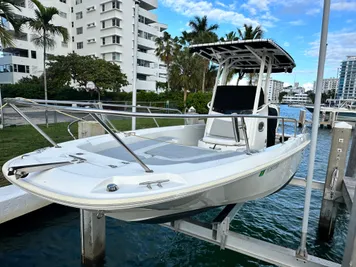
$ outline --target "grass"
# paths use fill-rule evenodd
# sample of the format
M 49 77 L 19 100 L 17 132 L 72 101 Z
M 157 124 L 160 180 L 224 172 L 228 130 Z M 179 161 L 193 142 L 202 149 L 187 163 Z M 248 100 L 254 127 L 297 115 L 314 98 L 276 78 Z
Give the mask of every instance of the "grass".
M 0 131 L 0 167 L 2 167 L 5 162 L 15 157 L 35 150 L 41 148 L 50 146 L 50 143 L 46 140 L 34 129 L 30 125 L 25 126 L 7 127 Z M 67 133 L 67 127 L 68 123 L 59 123 L 55 124 L 50 124 L 48 128 L 40 124 L 41 129 L 52 138 L 55 142 L 59 143 L 72 140 L 71 136 Z M 126 119 L 124 120 L 116 120 L 112 121 L 116 128 L 120 131 L 126 131 L 131 129 L 131 119 Z M 157 119 L 157 121 L 161 127 L 165 126 L 180 125 L 184 124 L 182 119 Z M 137 129 L 157 127 L 152 119 L 137 119 Z M 0 187 L 9 184 L 0 170 Z M 77 136 L 78 132 L 77 126 L 73 124 L 72 129 L 73 134 Z

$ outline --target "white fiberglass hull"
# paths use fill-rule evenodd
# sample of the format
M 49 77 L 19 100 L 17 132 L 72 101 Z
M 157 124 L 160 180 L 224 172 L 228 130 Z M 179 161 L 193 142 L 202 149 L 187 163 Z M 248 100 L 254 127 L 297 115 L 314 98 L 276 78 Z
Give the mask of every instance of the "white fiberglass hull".
M 204 125 L 190 125 L 150 129 L 136 131 L 134 136 L 118 134 L 127 145 L 152 169 L 154 173 L 146 173 L 139 164 L 108 135 L 77 140 L 60 144 L 61 148 L 50 148 L 28 154 L 9 161 L 3 167 L 3 173 L 10 182 L 38 196 L 59 204 L 90 210 L 102 211 L 122 220 L 131 221 L 169 220 L 169 216 L 182 217 L 192 212 L 229 204 L 240 203 L 264 197 L 282 188 L 296 172 L 302 156 L 302 152 L 309 142 L 308 136 L 303 134 L 291 138 L 283 144 L 279 144 L 249 156 L 242 151 L 219 151 L 195 147 L 204 134 Z M 44 171 L 31 173 L 27 176 L 19 179 L 8 171 L 14 166 L 58 162 L 74 158 L 81 157 L 85 162 L 55 168 Z M 107 192 L 107 184 L 116 184 L 119 189 L 114 192 Z M 152 182 L 152 186 L 145 186 L 146 182 Z M 156 181 L 164 181 L 160 186 Z

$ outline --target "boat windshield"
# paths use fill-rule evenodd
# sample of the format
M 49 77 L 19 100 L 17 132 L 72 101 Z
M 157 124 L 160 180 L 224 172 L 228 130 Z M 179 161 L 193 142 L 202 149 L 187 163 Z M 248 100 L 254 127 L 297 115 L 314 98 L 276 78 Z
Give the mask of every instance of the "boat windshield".
M 217 89 L 216 94 L 213 105 L 213 111 L 218 112 L 224 114 L 229 114 L 236 113 L 240 114 L 242 113 L 247 114 L 252 113 L 257 86 L 231 86 L 225 85 L 223 86 L 218 86 Z M 264 95 L 263 90 L 261 90 L 259 100 L 259 107 L 264 104 Z

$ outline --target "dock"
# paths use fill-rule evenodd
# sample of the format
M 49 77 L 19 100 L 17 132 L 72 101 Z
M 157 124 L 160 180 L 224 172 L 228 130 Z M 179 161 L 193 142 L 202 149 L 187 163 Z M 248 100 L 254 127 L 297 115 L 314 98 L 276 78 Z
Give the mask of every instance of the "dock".
M 330 129 L 334 128 L 335 124 L 339 122 L 343 122 L 344 120 L 340 120 L 336 115 L 335 113 L 330 113 L 329 117 L 322 114 L 320 115 L 319 126 L 321 128 L 325 128 Z M 301 109 L 299 115 L 298 123 L 298 127 L 301 128 L 309 126 L 311 126 L 312 122 L 311 120 L 307 120 L 306 117 L 306 112 L 308 112 L 304 109 Z M 354 129 L 356 125 L 356 121 L 345 121 L 346 122 L 352 126 Z

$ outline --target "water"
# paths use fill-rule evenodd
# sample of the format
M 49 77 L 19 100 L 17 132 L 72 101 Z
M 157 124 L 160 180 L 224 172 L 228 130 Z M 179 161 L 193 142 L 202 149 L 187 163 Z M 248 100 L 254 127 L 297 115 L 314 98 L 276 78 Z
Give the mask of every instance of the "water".
M 134 266 L 270 266 L 270 265 L 246 256 L 226 250 L 222 251 L 219 247 L 172 231 L 156 225 L 131 224 L 107 218 L 106 258 L 103 267 Z M 57 206 L 53 206 L 18 220 L 0 226 L 0 267 L 8 267 L 43 267 L 47 266 L 58 267 L 64 267 L 81 266 L 80 257 L 80 239 L 79 214 L 78 210 Z M 284 190 L 264 199 L 247 203 L 237 215 L 231 225 L 233 231 L 286 247 L 297 249 L 300 239 L 304 201 L 304 189 L 299 187 L 287 186 Z M 317 226 L 321 203 L 322 192 L 313 190 L 312 196 L 309 229 L 307 244 L 309 254 L 341 263 L 347 233 L 348 215 L 344 205 L 339 208 L 334 237 L 329 243 L 318 242 L 317 233 Z M 331 130 L 319 130 L 317 154 L 315 169 L 315 180 L 321 180 L 325 179 L 329 151 L 331 139 Z M 308 157 L 308 153 L 306 149 L 302 163 L 296 176 L 306 177 Z M 281 106 L 281 114 L 297 118 L 300 109 Z M 201 219 L 211 219 L 218 213 L 219 208 L 200 215 Z

